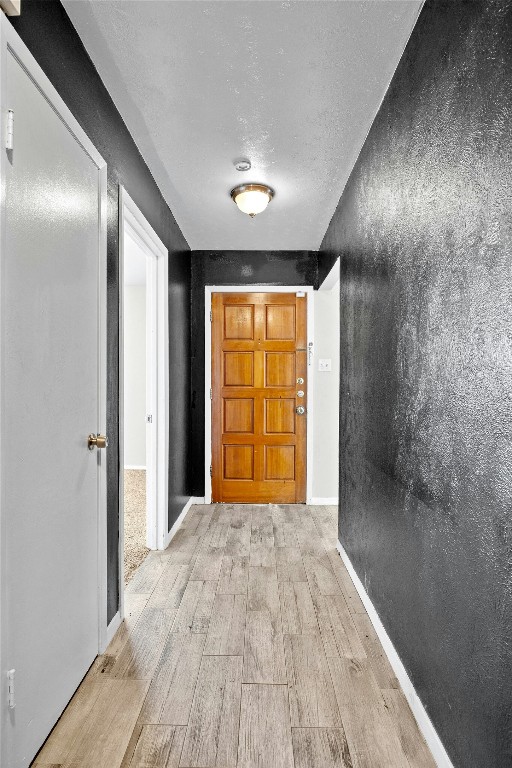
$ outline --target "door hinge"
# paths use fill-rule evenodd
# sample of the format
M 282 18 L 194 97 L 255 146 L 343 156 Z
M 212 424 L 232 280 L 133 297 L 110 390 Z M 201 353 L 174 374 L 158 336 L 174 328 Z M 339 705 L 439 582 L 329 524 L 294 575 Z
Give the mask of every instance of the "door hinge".
M 7 670 L 8 688 L 8 705 L 10 709 L 15 709 L 15 692 L 14 683 L 15 673 L 15 669 Z
M 212 390 L 210 387 L 210 398 L 212 401 Z
M 148 423 L 152 423 L 152 415 L 150 414 L 146 416 L 146 422 Z
M 14 114 L 13 110 L 8 110 L 7 115 L 6 140 L 6 150 L 13 150 L 13 138 L 14 118 Z
M 211 309 L 210 311 L 210 322 L 214 321 L 213 320 L 213 313 Z
M 212 465 L 210 465 L 210 477 L 214 476 L 213 475 Z

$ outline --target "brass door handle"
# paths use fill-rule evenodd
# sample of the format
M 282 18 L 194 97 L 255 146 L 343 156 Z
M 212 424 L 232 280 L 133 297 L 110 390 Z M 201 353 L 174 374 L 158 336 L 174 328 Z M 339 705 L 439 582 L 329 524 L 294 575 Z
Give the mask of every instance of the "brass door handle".
M 88 447 L 91 452 L 95 447 L 99 449 L 105 449 L 108 445 L 108 437 L 100 434 L 94 435 L 96 434 L 92 433 L 88 436 Z
M 296 412 L 298 415 L 302 415 L 305 413 L 305 409 L 303 406 L 300 406 L 296 407 Z

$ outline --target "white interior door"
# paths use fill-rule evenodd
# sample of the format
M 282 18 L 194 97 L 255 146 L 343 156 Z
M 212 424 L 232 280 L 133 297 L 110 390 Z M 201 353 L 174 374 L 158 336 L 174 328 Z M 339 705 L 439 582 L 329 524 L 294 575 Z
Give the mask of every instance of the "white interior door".
M 2 767 L 15 768 L 28 767 L 98 652 L 100 629 L 101 565 L 98 558 L 105 452 L 88 449 L 87 435 L 105 430 L 101 388 L 103 335 L 101 274 L 103 253 L 101 230 L 104 178 L 100 160 L 72 127 L 61 101 L 21 46 L 7 47 L 4 22 L 2 53 L 2 120 L 9 108 L 14 114 L 13 149 L 2 159 L 5 193 L 2 228 L 0 327 L 1 333 L 1 409 L 0 413 L 2 549 L 2 672 L 15 668 L 15 708 L 2 701 Z

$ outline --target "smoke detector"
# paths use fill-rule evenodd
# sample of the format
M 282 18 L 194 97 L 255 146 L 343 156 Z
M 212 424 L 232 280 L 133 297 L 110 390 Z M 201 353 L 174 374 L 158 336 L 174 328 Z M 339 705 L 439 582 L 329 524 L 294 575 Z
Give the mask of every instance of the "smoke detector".
M 234 165 L 237 171 L 245 172 L 251 169 L 251 164 L 250 160 L 242 158 L 236 161 L 235 160 Z

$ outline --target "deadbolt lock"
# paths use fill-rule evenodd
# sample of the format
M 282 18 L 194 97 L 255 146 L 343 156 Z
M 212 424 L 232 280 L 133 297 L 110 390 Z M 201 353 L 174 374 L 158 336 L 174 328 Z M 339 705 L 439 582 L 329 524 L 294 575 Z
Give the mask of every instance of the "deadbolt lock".
M 108 437 L 100 434 L 95 435 L 92 432 L 88 437 L 88 447 L 91 452 L 95 447 L 99 449 L 105 449 L 108 445 Z
M 299 390 L 297 393 L 297 397 L 301 398 L 304 397 L 304 392 L 303 390 Z
M 303 415 L 305 412 L 305 408 L 302 406 L 297 406 L 296 409 L 296 413 L 299 415 Z
M 304 378 L 300 377 L 298 377 L 296 381 L 296 383 L 300 385 L 304 384 Z

